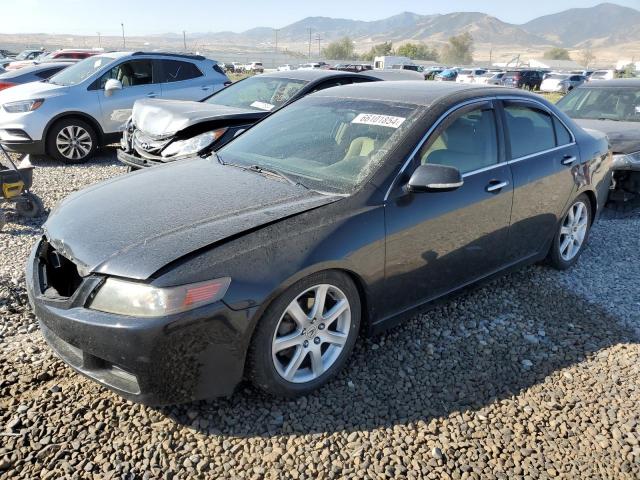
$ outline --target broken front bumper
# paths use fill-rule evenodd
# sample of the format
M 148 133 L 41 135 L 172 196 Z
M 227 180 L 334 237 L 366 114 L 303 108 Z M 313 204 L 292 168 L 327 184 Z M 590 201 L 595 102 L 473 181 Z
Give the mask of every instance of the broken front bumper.
M 231 394 L 242 378 L 246 351 L 250 336 L 246 328 L 257 309 L 233 310 L 221 301 L 181 314 L 146 319 L 106 313 L 90 309 L 86 306 L 104 278 L 92 275 L 82 278 L 78 286 L 65 297 L 45 293 L 48 288 L 42 262 L 42 249 L 47 246 L 44 239 L 35 246 L 28 261 L 26 276 L 29 299 L 40 326 L 43 337 L 58 356 L 75 370 L 130 400 L 151 405 L 176 404 Z

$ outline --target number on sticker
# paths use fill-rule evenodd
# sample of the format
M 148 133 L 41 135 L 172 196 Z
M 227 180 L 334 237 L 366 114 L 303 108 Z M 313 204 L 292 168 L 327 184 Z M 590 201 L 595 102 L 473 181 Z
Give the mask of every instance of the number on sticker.
M 361 113 L 355 117 L 351 123 L 368 125 L 383 126 L 397 129 L 405 120 L 405 118 L 401 117 L 392 116 L 386 115 L 365 113 Z

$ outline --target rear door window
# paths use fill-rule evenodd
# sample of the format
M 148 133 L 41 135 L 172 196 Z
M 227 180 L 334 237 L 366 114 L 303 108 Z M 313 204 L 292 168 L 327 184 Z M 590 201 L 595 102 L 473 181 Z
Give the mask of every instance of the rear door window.
M 161 83 L 169 83 L 187 80 L 203 76 L 202 72 L 198 68 L 197 66 L 190 62 L 171 60 L 159 60 L 160 66 Z
M 546 112 L 540 109 L 534 107 L 516 103 L 507 102 L 504 109 L 506 122 L 508 133 L 508 138 L 511 149 L 511 159 L 515 159 L 551 149 L 556 147 L 555 135 L 552 117 Z
M 554 116 L 553 121 L 556 134 L 557 145 L 560 146 L 566 145 L 572 143 L 573 138 L 568 130 L 559 119 Z

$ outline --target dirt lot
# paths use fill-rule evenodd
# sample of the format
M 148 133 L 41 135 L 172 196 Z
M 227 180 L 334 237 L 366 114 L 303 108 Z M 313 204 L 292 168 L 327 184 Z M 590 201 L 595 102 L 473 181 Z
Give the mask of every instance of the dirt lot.
M 600 221 L 593 229 L 588 247 L 576 268 L 561 273 L 540 265 L 530 267 L 467 293 L 378 337 L 360 340 L 348 367 L 332 383 L 314 394 L 292 402 L 266 397 L 245 385 L 231 398 L 157 410 L 133 404 L 76 374 L 54 357 L 42 339 L 27 303 L 23 275 L 24 261 L 46 218 L 25 221 L 8 212 L 10 223 L 0 235 L 0 478 L 316 478 L 571 478 L 640 478 L 640 274 L 640 212 Z M 49 208 L 71 191 L 125 172 L 109 149 L 99 158 L 83 166 L 69 167 L 38 160 L 34 188 Z

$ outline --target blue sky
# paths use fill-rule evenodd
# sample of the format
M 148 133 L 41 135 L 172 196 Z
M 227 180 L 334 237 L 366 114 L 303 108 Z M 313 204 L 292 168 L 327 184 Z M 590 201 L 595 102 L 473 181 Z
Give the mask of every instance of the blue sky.
M 264 26 L 278 28 L 308 16 L 325 16 L 366 20 L 380 19 L 405 11 L 410 11 L 421 14 L 446 13 L 454 11 L 482 11 L 511 23 L 523 23 L 538 16 L 557 12 L 568 8 L 592 6 L 603 0 L 503 0 L 484 2 L 469 0 L 428 1 L 420 0 L 322 0 L 318 1 L 298 0 L 235 0 L 27 0 L 0 0 L 1 33 L 63 33 L 87 35 L 95 35 L 98 30 L 104 35 L 120 35 L 120 23 L 124 22 L 127 35 L 139 35 L 170 32 L 203 32 L 228 30 L 241 31 L 257 26 Z M 619 0 L 614 3 L 640 9 L 640 0 Z

